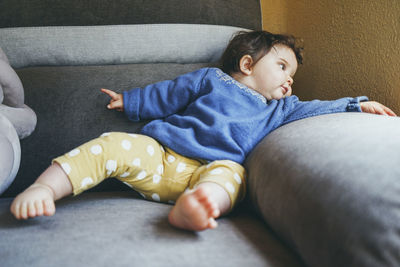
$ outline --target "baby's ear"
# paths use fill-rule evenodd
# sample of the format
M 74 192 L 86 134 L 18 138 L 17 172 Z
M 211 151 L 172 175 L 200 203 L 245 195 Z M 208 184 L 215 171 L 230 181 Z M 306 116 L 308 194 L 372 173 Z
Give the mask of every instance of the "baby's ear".
M 250 75 L 252 72 L 253 60 L 251 56 L 249 55 L 244 55 L 240 60 L 239 64 L 240 66 L 240 71 L 245 75 Z

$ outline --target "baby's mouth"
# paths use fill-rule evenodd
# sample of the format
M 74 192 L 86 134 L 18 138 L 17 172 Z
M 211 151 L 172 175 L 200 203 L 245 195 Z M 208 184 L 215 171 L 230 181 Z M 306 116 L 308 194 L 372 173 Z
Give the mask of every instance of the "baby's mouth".
M 287 87 L 283 86 L 281 86 L 283 94 L 284 96 L 289 90 Z

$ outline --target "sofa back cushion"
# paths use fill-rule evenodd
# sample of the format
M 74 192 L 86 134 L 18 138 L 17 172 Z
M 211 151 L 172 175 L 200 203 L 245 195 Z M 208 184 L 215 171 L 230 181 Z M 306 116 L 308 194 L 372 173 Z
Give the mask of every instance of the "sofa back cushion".
M 134 64 L 112 65 L 31 67 L 20 69 L 17 72 L 25 86 L 25 101 L 37 114 L 37 125 L 35 131 L 28 137 L 21 141 L 21 164 L 18 174 L 13 183 L 1 197 L 11 197 L 22 191 L 34 181 L 47 167 L 53 158 L 68 152 L 74 148 L 94 138 L 99 137 L 102 133 L 111 131 L 138 132 L 146 122 L 134 123 L 128 120 L 124 114 L 120 112 L 108 110 L 105 105 L 109 102 L 109 97 L 100 91 L 101 87 L 107 88 L 120 92 L 166 79 L 173 79 L 178 75 L 211 65 L 207 63 L 187 64 L 162 63 L 158 64 Z M 129 190 L 129 188 L 115 179 L 110 179 L 91 190 L 94 191 L 104 191 Z
M 225 25 L 254 29 L 261 29 L 261 23 L 260 0 L 232 0 L 228 1 L 214 0 L 153 0 L 149 1 L 121 0 L 71 0 L 67 1 L 61 0 L 37 0 L 33 1 L 29 0 L 2 0 L 0 3 L 0 28 L 11 27 L 56 26 L 76 26 L 99 25 L 144 24 L 175 23 L 179 23 Z
M 0 28 L 0 46 L 4 51 L 8 58 L 12 67 L 19 68 L 34 66 L 99 65 L 142 63 L 177 63 L 181 64 L 218 61 L 233 33 L 244 29 L 239 27 L 215 25 L 187 24 L 142 24 L 140 25 L 77 26 L 22 27 L 16 28 Z

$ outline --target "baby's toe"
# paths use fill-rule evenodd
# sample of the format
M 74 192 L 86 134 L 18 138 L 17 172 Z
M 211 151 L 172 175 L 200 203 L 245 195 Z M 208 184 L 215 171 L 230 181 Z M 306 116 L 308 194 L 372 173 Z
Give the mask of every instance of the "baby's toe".
M 19 215 L 18 219 L 28 219 L 28 203 L 26 202 L 22 202 L 24 203 L 21 203 L 19 211 Z
M 36 203 L 35 204 L 36 216 L 42 216 L 43 214 L 43 205 L 42 201 L 38 200 L 34 202 Z
M 213 202 L 209 204 L 208 208 L 209 216 L 215 218 L 217 218 L 220 214 L 220 212 L 218 206 L 215 202 Z
M 27 205 L 28 210 L 27 213 L 30 218 L 36 217 L 36 212 L 35 203 L 32 201 L 30 201 Z
M 214 218 L 211 218 L 209 219 L 208 228 L 213 229 L 217 227 L 218 225 L 218 224 Z
M 203 199 L 202 199 L 201 203 L 202 205 L 205 209 L 208 216 L 209 217 L 217 218 L 220 214 L 219 208 L 217 203 L 211 198 L 213 197 L 207 197 Z
M 196 189 L 195 188 L 194 195 L 199 201 L 203 201 L 208 199 L 208 195 L 206 191 L 203 187 L 200 187 Z
M 10 210 L 13 215 L 18 219 L 19 219 L 20 213 L 20 203 L 15 201 L 15 199 L 11 206 Z
M 218 207 L 215 207 L 212 211 L 210 215 L 210 216 L 214 218 L 218 218 L 220 215 L 220 211 Z
M 44 208 L 44 215 L 46 216 L 50 216 L 54 215 L 55 211 L 55 205 L 53 201 L 48 199 L 49 200 L 43 200 Z

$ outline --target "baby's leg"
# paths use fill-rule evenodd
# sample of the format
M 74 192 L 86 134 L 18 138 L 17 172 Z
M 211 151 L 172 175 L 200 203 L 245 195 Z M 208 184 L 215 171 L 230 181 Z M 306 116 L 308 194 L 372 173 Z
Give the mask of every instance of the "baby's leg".
M 55 212 L 55 201 L 72 193 L 72 186 L 67 176 L 60 166 L 56 163 L 54 163 L 40 175 L 38 179 L 29 187 L 23 192 L 18 195 L 13 201 L 10 209 L 12 213 L 18 219 L 26 219 L 38 216 L 52 216 Z
M 107 133 L 98 138 L 92 140 L 75 149 L 64 155 L 53 160 L 54 163 L 42 174 L 32 186 L 16 197 L 11 206 L 11 212 L 19 219 L 24 219 L 44 215 L 53 215 L 55 211 L 54 201 L 59 199 L 72 193 L 76 195 L 93 187 L 108 177 L 113 177 L 124 171 L 124 166 L 127 164 L 121 163 L 129 156 L 130 142 L 128 139 L 136 139 L 129 134 L 119 133 Z
M 205 166 L 203 166 L 193 175 L 192 182 L 195 182 L 195 189 L 187 191 L 179 197 L 175 205 L 172 209 L 169 215 L 169 222 L 173 225 L 180 228 L 197 231 L 207 229 L 212 229 L 217 227 L 217 223 L 215 219 L 224 214 L 228 213 L 236 203 L 236 202 L 244 197 L 245 191 L 245 184 L 244 180 L 245 172 L 244 168 L 238 164 L 230 161 L 217 161 Z

